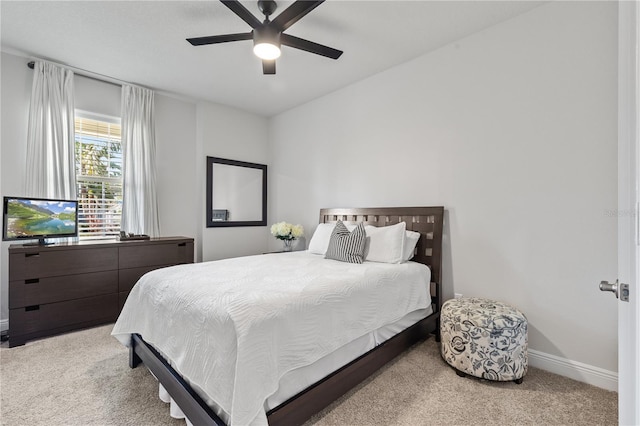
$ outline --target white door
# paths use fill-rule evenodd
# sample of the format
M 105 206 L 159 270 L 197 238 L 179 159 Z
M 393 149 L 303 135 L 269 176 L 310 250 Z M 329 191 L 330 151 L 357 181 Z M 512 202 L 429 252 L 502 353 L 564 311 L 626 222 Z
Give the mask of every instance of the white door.
M 619 85 L 618 114 L 619 118 L 618 151 L 618 265 L 619 281 L 629 285 L 629 301 L 618 300 L 618 370 L 619 424 L 624 425 L 640 425 L 640 340 L 638 336 L 640 329 L 640 287 L 639 283 L 640 251 L 640 235 L 638 210 L 640 175 L 639 112 L 639 85 L 638 48 L 640 44 L 639 24 L 640 10 L 636 1 L 619 1 Z

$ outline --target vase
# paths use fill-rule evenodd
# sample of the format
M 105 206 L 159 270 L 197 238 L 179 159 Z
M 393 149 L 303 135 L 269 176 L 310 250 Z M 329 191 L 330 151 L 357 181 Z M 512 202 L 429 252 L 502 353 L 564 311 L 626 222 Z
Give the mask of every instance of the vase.
M 283 242 L 283 251 L 288 252 L 292 251 L 293 241 L 294 240 L 290 240 L 284 239 Z

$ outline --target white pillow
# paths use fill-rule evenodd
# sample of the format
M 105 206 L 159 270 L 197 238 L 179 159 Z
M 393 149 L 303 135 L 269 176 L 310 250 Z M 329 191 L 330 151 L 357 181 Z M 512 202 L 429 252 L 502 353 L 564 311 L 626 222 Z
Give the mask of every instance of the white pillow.
M 320 223 L 317 227 L 310 241 L 308 249 L 310 253 L 325 255 L 327 250 L 332 232 L 335 227 L 336 223 Z
M 367 226 L 365 228 L 367 235 L 367 244 L 365 248 L 365 261 L 389 263 L 401 263 L 403 260 L 403 254 L 406 225 L 405 221 L 394 225 L 381 227 Z
M 320 223 L 316 229 L 309 243 L 309 247 L 308 249 L 310 253 L 325 255 L 328 248 L 331 235 L 337 223 Z M 351 232 L 356 228 L 357 224 L 345 224 L 346 228 Z
M 420 232 L 411 231 L 407 230 L 405 234 L 404 244 L 403 251 L 403 263 L 413 258 L 415 253 L 415 248 L 420 237 Z

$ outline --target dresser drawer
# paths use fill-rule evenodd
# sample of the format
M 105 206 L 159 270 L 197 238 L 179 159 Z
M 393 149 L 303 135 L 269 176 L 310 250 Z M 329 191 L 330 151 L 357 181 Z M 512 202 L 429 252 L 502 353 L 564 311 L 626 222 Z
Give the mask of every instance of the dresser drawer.
M 121 269 L 128 268 L 135 268 L 149 266 L 160 266 L 184 263 L 189 263 L 193 261 L 193 243 L 181 242 L 177 243 L 157 244 L 151 244 L 147 245 L 143 248 L 132 242 L 130 246 L 121 246 L 119 249 L 119 266 Z
M 118 291 L 117 281 L 118 277 L 118 270 L 83 274 L 40 278 L 9 282 L 9 308 L 12 309 L 27 306 L 57 302 L 114 293 Z
M 15 281 L 38 278 L 114 270 L 118 270 L 118 247 L 101 247 L 78 250 L 67 250 L 43 249 L 20 253 L 10 253 L 9 281 Z
M 76 324 L 80 325 L 84 322 L 94 322 L 98 320 L 115 321 L 118 313 L 118 294 L 112 294 L 99 296 L 55 303 L 37 305 L 9 310 L 9 323 L 11 335 L 17 336 L 46 330 L 50 330 Z

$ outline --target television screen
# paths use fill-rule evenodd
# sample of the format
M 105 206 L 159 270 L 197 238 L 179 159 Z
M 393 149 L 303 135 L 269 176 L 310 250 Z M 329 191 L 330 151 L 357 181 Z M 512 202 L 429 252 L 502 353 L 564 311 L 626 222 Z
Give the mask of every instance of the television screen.
M 3 240 L 39 239 L 42 244 L 45 238 L 66 237 L 77 236 L 77 201 L 13 197 L 4 197 L 3 208 Z

